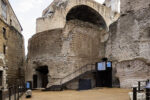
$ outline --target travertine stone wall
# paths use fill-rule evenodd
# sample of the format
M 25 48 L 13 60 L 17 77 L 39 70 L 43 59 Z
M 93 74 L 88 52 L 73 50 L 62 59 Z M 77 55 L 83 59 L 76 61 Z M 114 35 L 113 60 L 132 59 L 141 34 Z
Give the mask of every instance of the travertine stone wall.
M 121 87 L 131 87 L 135 82 L 136 84 L 137 80 L 145 79 L 150 77 L 149 72 L 146 72 L 149 70 L 150 56 L 150 34 L 149 36 L 150 30 L 150 11 L 149 13 L 150 5 L 150 1 L 148 0 L 141 0 L 143 1 L 135 0 L 121 0 L 121 15 L 117 22 L 113 23 L 110 27 L 110 37 L 108 43 L 107 41 L 106 50 L 106 57 L 107 57 L 115 63 L 113 67 L 115 67 L 117 71 L 116 73 L 119 78 Z M 129 64 L 130 66 L 130 67 L 128 66 Z
M 121 2 L 121 13 L 123 14 L 128 12 L 129 10 L 129 12 L 132 11 L 137 11 L 147 8 L 149 8 L 149 3 L 150 1 L 148 0 L 133 0 L 135 1 L 131 0 L 120 0 Z M 144 13 L 144 12 L 143 11 L 143 13 Z M 137 14 L 138 14 L 138 13 L 137 12 Z M 140 15 L 140 14 L 139 13 L 139 15 Z M 141 16 L 142 16 L 142 15 L 141 14 Z
M 121 62 L 117 63 L 119 62 L 115 62 L 114 61 L 113 66 L 115 66 L 116 72 L 115 76 L 118 78 L 119 78 L 120 82 L 120 86 L 124 88 L 136 86 L 138 86 L 138 85 L 137 81 L 141 81 L 149 79 L 150 75 L 150 66 L 145 63 L 144 61 L 138 60 L 131 60 L 129 61 L 125 61 Z
M 28 64 L 31 65 L 27 67 L 32 67 L 34 70 L 39 67 L 42 66 L 47 65 L 49 69 L 49 84 L 48 86 L 54 82 L 55 82 L 54 79 L 61 78 L 62 78 L 87 64 L 91 64 L 101 60 L 104 57 L 105 53 L 104 47 L 105 41 L 103 37 L 107 37 L 105 36 L 108 35 L 106 31 L 100 29 L 96 26 L 90 23 L 77 20 L 72 20 L 67 22 L 64 29 L 57 29 L 38 33 L 31 38 L 29 44 Z M 36 73 L 33 73 L 30 77 L 34 74 Z M 32 69 L 31 72 L 33 71 Z

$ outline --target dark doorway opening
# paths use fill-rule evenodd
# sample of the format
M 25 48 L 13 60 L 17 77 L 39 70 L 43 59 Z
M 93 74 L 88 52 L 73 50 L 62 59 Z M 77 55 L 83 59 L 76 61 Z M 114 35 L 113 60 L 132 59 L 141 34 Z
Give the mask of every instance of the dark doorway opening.
M 0 70 L 0 86 L 2 86 L 3 74 L 2 70 L 1 72 Z
M 99 87 L 112 87 L 112 72 L 110 68 L 109 70 L 98 72 L 96 74 L 96 86 Z
M 87 90 L 92 88 L 92 86 L 91 79 L 80 79 L 79 82 L 79 89 L 77 90 Z
M 39 79 L 40 82 L 41 80 L 40 84 L 41 82 L 40 87 L 45 88 L 46 88 L 46 87 L 48 83 L 48 75 L 49 71 L 48 70 L 48 66 L 43 66 L 39 67 L 35 70 L 39 72 L 39 74 L 37 78 Z M 36 80 L 35 79 L 35 81 L 36 81 Z M 36 83 L 35 82 L 35 84 L 36 84 Z
M 96 76 L 96 87 L 112 87 L 112 66 L 110 66 L 108 67 L 106 63 L 106 69 L 104 70 L 98 71 L 97 69 Z
M 37 75 L 33 75 L 33 88 L 37 88 L 37 82 L 38 76 Z

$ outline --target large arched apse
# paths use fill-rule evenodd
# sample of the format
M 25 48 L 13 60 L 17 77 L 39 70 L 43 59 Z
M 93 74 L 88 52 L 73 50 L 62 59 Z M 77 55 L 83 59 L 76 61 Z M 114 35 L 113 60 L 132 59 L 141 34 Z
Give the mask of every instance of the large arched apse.
M 92 8 L 85 5 L 78 5 L 80 6 L 76 6 L 71 9 L 67 15 L 66 18 L 67 21 L 76 19 L 81 20 L 87 22 L 89 22 L 103 28 L 103 29 L 107 29 L 107 26 L 102 16 L 96 11 Z

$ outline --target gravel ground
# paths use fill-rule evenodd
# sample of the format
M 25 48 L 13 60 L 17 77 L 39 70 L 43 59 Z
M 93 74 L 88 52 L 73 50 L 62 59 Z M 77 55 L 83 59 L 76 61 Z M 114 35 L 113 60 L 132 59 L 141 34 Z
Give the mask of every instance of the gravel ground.
M 128 92 L 131 91 L 127 89 L 111 88 L 102 88 L 104 89 L 100 88 L 102 89 L 97 89 L 82 91 L 77 91 L 69 90 L 57 92 L 45 92 L 38 90 L 33 91 L 32 94 L 32 98 L 28 99 L 27 99 L 24 97 L 23 96 L 21 100 L 129 100 Z

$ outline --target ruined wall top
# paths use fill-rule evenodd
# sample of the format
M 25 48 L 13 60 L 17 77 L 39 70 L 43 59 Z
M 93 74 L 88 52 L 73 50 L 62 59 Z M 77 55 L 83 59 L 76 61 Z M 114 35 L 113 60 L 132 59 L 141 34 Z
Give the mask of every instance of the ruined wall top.
M 64 28 L 66 21 L 66 17 L 69 12 L 74 8 L 79 6 L 83 6 L 83 5 L 88 7 L 92 9 L 98 14 L 100 15 L 105 22 L 108 29 L 110 24 L 117 20 L 120 14 L 111 10 L 111 8 L 105 6 L 99 3 L 94 0 L 54 0 L 43 12 L 43 13 L 42 17 L 38 18 L 37 20 L 37 24 L 36 31 L 37 33 L 49 30 L 60 28 Z

